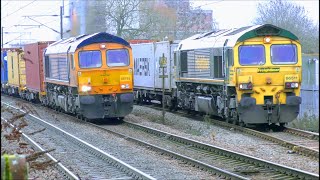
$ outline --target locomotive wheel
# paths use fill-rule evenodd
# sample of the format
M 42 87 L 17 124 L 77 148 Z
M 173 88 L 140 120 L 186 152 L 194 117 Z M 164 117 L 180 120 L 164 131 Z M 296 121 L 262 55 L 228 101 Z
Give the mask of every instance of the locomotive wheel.
M 227 123 L 231 123 L 232 121 L 233 120 L 229 117 L 225 117 L 225 122 Z
M 232 122 L 232 124 L 237 125 L 238 125 L 238 120 L 234 119 Z
M 136 101 L 137 104 L 140 105 L 141 105 L 141 98 L 139 96 Z
M 239 121 L 239 126 L 244 127 L 246 127 L 246 125 L 242 120 L 240 123 Z

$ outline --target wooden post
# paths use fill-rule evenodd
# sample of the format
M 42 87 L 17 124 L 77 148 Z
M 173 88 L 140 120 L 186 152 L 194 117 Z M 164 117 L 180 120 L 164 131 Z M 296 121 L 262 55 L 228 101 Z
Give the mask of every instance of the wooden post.
M 17 179 L 26 180 L 28 179 L 28 164 L 24 155 L 10 155 L 4 154 L 6 155 L 1 156 L 1 179 L 9 180 L 13 180 Z

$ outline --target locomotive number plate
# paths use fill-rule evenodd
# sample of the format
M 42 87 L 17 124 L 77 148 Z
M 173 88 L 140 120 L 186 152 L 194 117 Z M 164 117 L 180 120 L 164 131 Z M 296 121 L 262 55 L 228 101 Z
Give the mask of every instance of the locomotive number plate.
M 292 74 L 294 75 L 285 75 L 285 82 L 298 82 L 299 80 L 299 76 L 296 74 Z
M 131 76 L 129 75 L 120 75 L 120 81 L 131 81 Z

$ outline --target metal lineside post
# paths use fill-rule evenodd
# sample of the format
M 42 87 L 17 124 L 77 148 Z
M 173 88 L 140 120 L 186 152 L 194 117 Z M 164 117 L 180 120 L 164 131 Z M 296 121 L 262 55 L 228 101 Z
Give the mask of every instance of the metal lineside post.
M 165 108 L 164 110 L 165 106 L 165 78 L 167 78 L 167 76 L 165 74 L 165 70 L 167 62 L 166 58 L 163 53 L 162 57 L 159 58 L 159 64 L 161 69 L 162 67 L 162 75 L 159 75 L 160 78 L 162 78 L 162 122 L 164 125 L 165 121 Z
M 4 27 L 1 27 L 1 48 L 3 48 L 4 44 L 3 40 L 4 32 Z
M 60 34 L 62 40 L 63 38 L 63 6 L 60 6 Z
M 4 27 L 1 27 L 1 67 L 5 66 L 4 65 L 3 59 L 4 61 L 3 57 L 4 58 L 3 54 L 4 52 L 3 53 L 4 41 L 3 43 L 4 37 L 3 38 L 4 34 Z
M 164 110 L 165 106 L 165 96 L 164 98 L 165 90 L 165 74 L 164 70 L 165 68 L 166 67 L 162 66 L 162 122 L 164 125 L 165 119 L 165 108 Z M 163 53 L 163 57 L 164 59 L 164 55 Z

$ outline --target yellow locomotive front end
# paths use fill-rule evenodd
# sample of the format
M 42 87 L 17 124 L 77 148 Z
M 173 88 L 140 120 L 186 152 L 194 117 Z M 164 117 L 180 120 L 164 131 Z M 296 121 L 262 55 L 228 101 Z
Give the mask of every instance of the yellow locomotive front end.
M 301 81 L 301 48 L 300 44 L 295 36 L 291 34 L 272 33 L 272 28 L 271 32 L 266 31 L 264 35 L 253 37 L 237 43 L 234 47 L 234 66 L 230 70 L 232 75 L 229 83 L 235 86 L 237 94 L 238 109 L 239 121 L 248 124 L 262 124 L 266 123 L 270 124 L 275 123 L 282 125 L 295 119 L 299 112 L 299 107 L 301 103 L 300 93 Z
M 83 115 L 87 117 L 123 117 L 132 111 L 132 107 L 133 97 L 132 93 L 133 89 L 133 65 L 131 48 L 118 44 L 112 43 L 114 44 L 94 44 L 75 51 L 75 63 L 78 65 L 74 73 L 75 73 L 76 81 L 80 98 L 80 102 L 83 110 Z
M 47 47 L 45 54 L 45 74 L 46 94 L 42 100 L 43 104 L 50 106 L 55 109 L 74 114 L 80 118 L 87 120 L 109 118 L 117 118 L 122 119 L 132 111 L 133 107 L 133 68 L 132 51 L 129 43 L 122 38 L 106 33 L 103 32 L 90 35 L 84 35 L 59 41 Z

